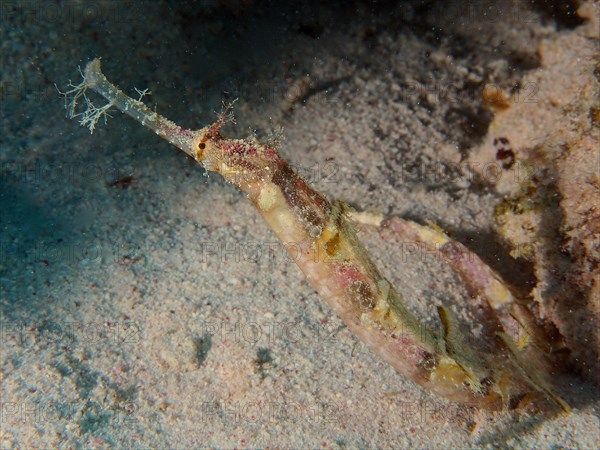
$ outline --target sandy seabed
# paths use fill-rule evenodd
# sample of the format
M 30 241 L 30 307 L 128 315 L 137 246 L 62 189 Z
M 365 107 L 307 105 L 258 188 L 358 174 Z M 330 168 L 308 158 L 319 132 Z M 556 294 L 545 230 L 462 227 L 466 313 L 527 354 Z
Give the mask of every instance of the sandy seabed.
M 598 3 L 537 1 L 531 10 L 524 2 L 388 2 L 346 1 L 327 6 L 307 0 L 288 7 L 265 1 L 72 2 L 8 1 L 0 3 L 1 92 L 0 291 L 0 442 L 3 448 L 496 448 L 594 448 L 600 437 L 598 390 L 598 284 L 581 273 L 593 274 L 596 231 L 600 164 L 598 144 Z M 116 110 L 93 134 L 65 117 L 64 100 L 56 91 L 79 79 L 77 68 L 98 56 L 109 79 L 129 93 L 148 88 L 147 103 L 182 126 L 197 129 L 212 121 L 223 103 L 236 99 L 236 121 L 224 133 L 280 140 L 280 152 L 302 176 L 330 199 L 343 199 L 355 208 L 437 224 L 477 253 L 520 292 L 533 293 L 540 315 L 551 319 L 564 335 L 576 361 L 557 383 L 561 395 L 575 408 L 571 415 L 546 415 L 521 412 L 488 413 L 449 403 L 402 378 L 361 343 L 322 302 L 244 196 L 215 175 L 207 176 L 194 162 Z M 574 230 L 592 230 L 580 240 L 588 253 L 561 266 L 541 247 L 530 259 L 511 257 L 510 239 L 525 246 L 545 237 L 521 236 L 522 227 L 497 227 L 497 205 L 523 188 L 508 158 L 527 161 L 550 137 L 563 143 L 579 139 L 584 157 L 567 145 L 556 145 L 570 170 L 555 174 L 562 198 L 571 201 L 563 220 L 582 203 L 591 203 L 591 225 L 574 225 Z M 446 264 L 417 246 L 386 242 L 376 230 L 364 227 L 359 233 L 379 266 L 425 323 L 437 327 L 436 305 L 449 305 L 475 334 L 464 299 L 470 294 Z M 507 93 L 507 105 L 484 103 L 484 85 Z M 593 190 L 571 193 L 568 181 L 580 179 Z M 588 120 L 592 128 L 562 127 L 567 110 L 570 122 Z M 562 282 L 578 288 L 577 294 L 551 287 Z M 557 138 L 555 130 L 568 128 L 575 136 Z M 573 307 L 560 301 L 566 295 L 578 295 Z M 553 263 L 567 274 L 556 282 Z M 547 242 L 567 239 L 559 233 Z

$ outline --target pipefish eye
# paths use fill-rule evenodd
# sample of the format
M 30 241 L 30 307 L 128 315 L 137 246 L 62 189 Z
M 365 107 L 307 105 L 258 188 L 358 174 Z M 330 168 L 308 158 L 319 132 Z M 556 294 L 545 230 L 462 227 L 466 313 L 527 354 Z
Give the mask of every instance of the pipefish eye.
M 206 146 L 206 145 L 204 142 L 200 142 L 198 145 L 198 147 L 200 150 L 204 150 Z

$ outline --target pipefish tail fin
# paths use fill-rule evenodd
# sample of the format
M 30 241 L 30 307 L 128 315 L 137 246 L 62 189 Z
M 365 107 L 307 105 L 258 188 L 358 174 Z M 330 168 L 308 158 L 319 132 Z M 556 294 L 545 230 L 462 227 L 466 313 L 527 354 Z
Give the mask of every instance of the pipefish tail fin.
M 573 409 L 559 396 L 558 396 L 550 386 L 548 381 L 544 379 L 541 370 L 537 369 L 535 362 L 528 360 L 524 360 L 521 356 L 522 352 L 517 347 L 513 340 L 505 333 L 500 332 L 499 335 L 503 341 L 513 358 L 513 362 L 523 377 L 532 387 L 541 392 L 560 406 L 565 413 L 570 413 Z

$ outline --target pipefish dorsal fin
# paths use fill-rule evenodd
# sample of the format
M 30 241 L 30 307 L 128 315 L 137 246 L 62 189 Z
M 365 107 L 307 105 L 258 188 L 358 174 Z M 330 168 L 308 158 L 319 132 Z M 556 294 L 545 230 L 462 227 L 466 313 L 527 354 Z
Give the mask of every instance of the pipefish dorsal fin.
M 482 386 L 477 373 L 480 372 L 480 367 L 472 352 L 464 342 L 460 330 L 458 320 L 454 313 L 448 308 L 440 305 L 437 310 L 443 328 L 442 335 L 441 350 L 461 368 L 468 380 L 468 382 L 474 392 L 482 392 Z

